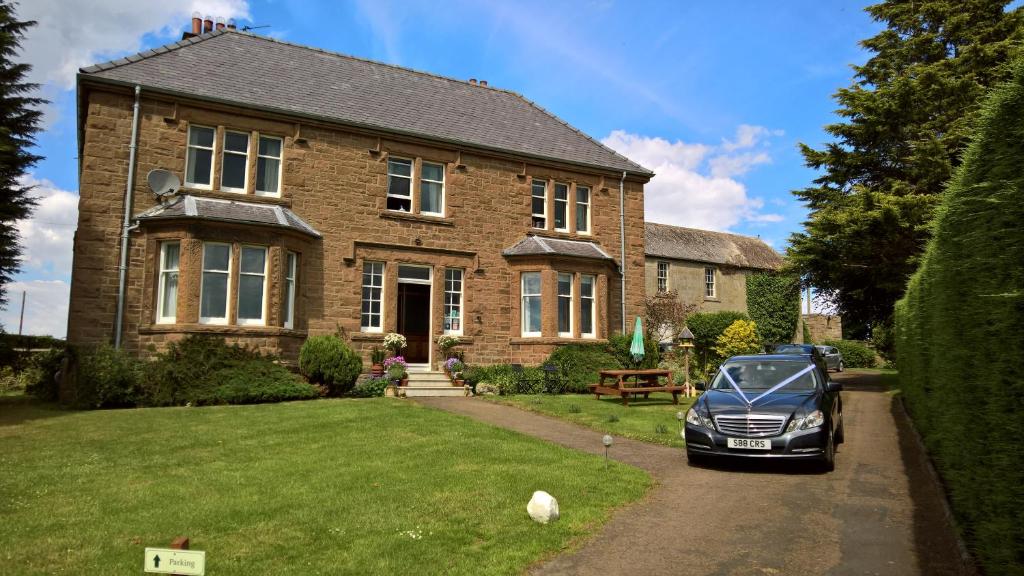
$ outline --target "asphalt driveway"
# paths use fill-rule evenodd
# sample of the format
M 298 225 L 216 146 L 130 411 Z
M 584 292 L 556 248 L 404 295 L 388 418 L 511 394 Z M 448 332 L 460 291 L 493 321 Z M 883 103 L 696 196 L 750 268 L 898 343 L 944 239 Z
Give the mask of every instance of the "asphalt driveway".
M 689 467 L 681 450 L 616 437 L 612 457 L 650 471 L 657 484 L 644 499 L 617 512 L 601 531 L 577 549 L 532 567 L 533 574 L 687 574 L 762 575 L 815 574 L 858 575 L 971 574 L 963 563 L 938 490 L 927 471 L 927 465 L 900 406 L 884 388 L 875 374 L 845 374 L 833 376 L 844 383 L 845 442 L 837 452 L 837 470 L 826 475 L 806 467 L 744 463 L 703 468 Z M 472 398 L 423 398 L 422 404 L 461 414 L 584 451 L 603 453 L 600 433 L 552 418 Z

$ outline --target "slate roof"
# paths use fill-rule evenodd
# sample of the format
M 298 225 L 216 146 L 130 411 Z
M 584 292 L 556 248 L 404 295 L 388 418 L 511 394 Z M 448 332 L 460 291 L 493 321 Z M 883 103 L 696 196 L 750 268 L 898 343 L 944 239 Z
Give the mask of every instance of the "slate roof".
M 311 236 L 320 238 L 321 234 L 289 209 L 282 206 L 198 197 L 190 195 L 182 195 L 167 204 L 158 205 L 135 216 L 139 221 L 189 218 L 286 228 Z
M 637 174 L 648 177 L 654 173 L 611 150 L 517 93 L 357 58 L 230 29 L 214 31 L 120 59 L 80 69 L 82 76 L 199 98 L 443 141 Z
M 778 269 L 783 263 L 783 258 L 768 245 L 759 239 L 740 235 L 646 222 L 645 227 L 645 252 L 648 256 L 708 263 L 746 268 L 772 270 Z
M 564 256 L 604 260 L 613 260 L 613 258 L 598 245 L 593 242 L 569 240 L 542 237 L 528 234 L 526 237 L 502 252 L 503 256 L 532 256 L 536 255 L 551 256 Z

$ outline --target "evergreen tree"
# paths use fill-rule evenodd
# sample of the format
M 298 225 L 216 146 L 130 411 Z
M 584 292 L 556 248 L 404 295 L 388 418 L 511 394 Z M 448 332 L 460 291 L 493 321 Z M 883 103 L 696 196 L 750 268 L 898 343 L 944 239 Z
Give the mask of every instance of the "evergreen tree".
M 854 84 L 835 93 L 842 121 L 825 127 L 834 140 L 819 150 L 801 144 L 807 166 L 823 172 L 811 187 L 793 192 L 811 209 L 804 231 L 791 236 L 790 258 L 799 272 L 843 313 L 844 323 L 859 338 L 870 334 L 870 326 L 889 325 L 895 301 L 900 297 L 930 234 L 930 225 L 942 192 L 957 164 L 986 89 L 1010 77 L 1009 63 L 1022 37 L 1022 8 L 1006 9 L 1009 0 L 890 0 L 867 8 L 868 13 L 887 28 L 861 44 L 875 54 L 862 66 L 855 66 Z
M 38 131 L 42 113 L 39 108 L 45 101 L 31 96 L 39 86 L 24 81 L 31 67 L 27 64 L 14 62 L 18 55 L 19 44 L 28 28 L 36 22 L 16 20 L 12 3 L 0 1 L 0 305 L 6 301 L 6 286 L 19 267 L 21 251 L 15 221 L 29 216 L 36 202 L 29 196 L 31 188 L 21 184 L 21 177 L 41 158 L 29 151 L 34 144 L 34 135 Z

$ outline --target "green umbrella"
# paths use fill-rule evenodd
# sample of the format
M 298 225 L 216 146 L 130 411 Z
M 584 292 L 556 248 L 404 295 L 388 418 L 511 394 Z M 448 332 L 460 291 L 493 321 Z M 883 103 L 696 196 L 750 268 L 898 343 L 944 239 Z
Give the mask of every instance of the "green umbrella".
M 630 352 L 635 362 L 638 364 L 643 360 L 645 353 L 644 347 L 642 323 L 641 319 L 638 315 L 636 319 L 633 337 L 630 349 Z

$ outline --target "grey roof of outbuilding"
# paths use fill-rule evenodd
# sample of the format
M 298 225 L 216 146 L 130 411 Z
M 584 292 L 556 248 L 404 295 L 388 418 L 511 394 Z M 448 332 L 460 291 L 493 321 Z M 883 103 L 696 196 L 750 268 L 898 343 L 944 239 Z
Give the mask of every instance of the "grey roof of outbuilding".
M 775 270 L 781 267 L 783 263 L 782 257 L 763 241 L 757 238 L 727 233 L 673 226 L 648 222 L 645 225 L 645 251 L 648 256 L 672 259 L 692 261 L 755 269 Z
M 604 260 L 613 260 L 613 258 L 598 245 L 594 242 L 569 240 L 542 237 L 528 234 L 526 237 L 502 252 L 503 256 L 564 256 Z
M 136 215 L 136 219 L 143 221 L 169 219 L 193 218 L 197 219 L 284 228 L 290 229 L 310 236 L 321 237 L 320 233 L 289 209 L 278 205 L 265 204 L 197 197 L 190 195 L 180 195 L 169 203 L 156 206 Z
M 653 173 L 594 140 L 517 93 L 366 60 L 225 28 L 112 61 L 80 69 L 83 76 L 200 98 L 447 142 L 620 171 L 627 171 L 650 178 Z

